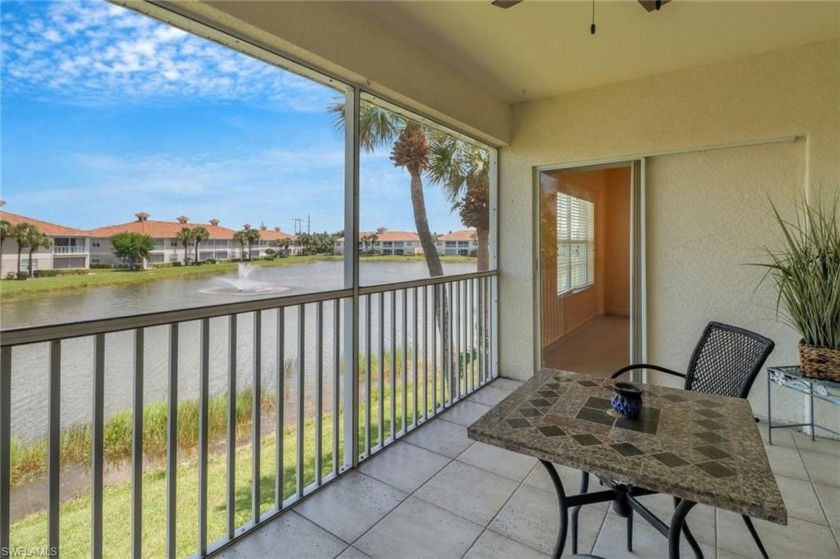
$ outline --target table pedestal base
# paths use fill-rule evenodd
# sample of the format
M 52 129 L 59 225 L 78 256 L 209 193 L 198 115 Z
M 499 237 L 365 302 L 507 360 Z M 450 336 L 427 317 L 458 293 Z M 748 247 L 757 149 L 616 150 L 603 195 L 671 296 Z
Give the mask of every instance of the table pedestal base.
M 589 478 L 589 473 L 583 473 L 579 495 L 566 496 L 560 477 L 552 464 L 544 460 L 540 460 L 550 476 L 558 497 L 560 518 L 559 532 L 552 555 L 553 558 L 559 558 L 565 546 L 569 522 L 569 509 L 572 509 L 572 553 L 577 553 L 578 525 L 579 510 L 581 506 L 602 502 L 615 501 L 619 502 L 619 513 L 628 517 L 628 551 L 632 551 L 632 517 L 634 510 L 669 540 L 669 559 L 676 559 L 680 557 L 679 544 L 683 531 L 697 559 L 703 559 L 702 551 L 685 523 L 686 516 L 696 503 L 690 501 L 675 499 L 676 508 L 669 526 L 657 517 L 635 498 L 658 493 L 652 491 L 619 484 L 608 485 L 609 489 L 592 493 L 587 493 Z

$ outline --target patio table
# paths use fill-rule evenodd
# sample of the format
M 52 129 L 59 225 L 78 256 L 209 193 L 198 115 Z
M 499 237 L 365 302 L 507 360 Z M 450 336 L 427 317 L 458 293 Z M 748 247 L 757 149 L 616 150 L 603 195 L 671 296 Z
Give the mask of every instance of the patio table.
M 468 438 L 538 458 L 548 470 L 558 495 L 561 522 L 553 556 L 558 558 L 564 549 L 569 520 L 568 511 L 587 504 L 661 493 L 672 495 L 678 503 L 669 524 L 640 510 L 641 515 L 669 539 L 669 558 L 679 558 L 679 543 L 687 514 L 697 502 L 780 524 L 787 524 L 786 509 L 770 466 L 749 403 L 743 399 L 643 384 L 643 408 L 639 417 L 631 420 L 615 415 L 610 407 L 613 380 L 571 372 L 543 369 L 468 428 Z M 604 491 L 567 496 L 553 464 L 568 466 L 599 477 L 609 485 Z M 685 527 L 686 535 L 698 558 L 703 554 Z

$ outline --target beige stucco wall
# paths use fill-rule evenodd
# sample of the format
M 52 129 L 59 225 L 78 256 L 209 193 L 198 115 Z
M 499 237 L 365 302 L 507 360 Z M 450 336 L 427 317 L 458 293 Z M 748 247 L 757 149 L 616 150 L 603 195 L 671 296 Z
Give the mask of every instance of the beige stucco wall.
M 521 233 L 525 225 L 534 221 L 534 166 L 626 158 L 665 151 L 794 135 L 808 138 L 794 143 L 655 158 L 649 161 L 648 194 L 648 232 L 649 360 L 683 369 L 703 323 L 713 319 L 727 320 L 765 333 L 779 344 L 770 363 L 794 363 L 796 334 L 774 320 L 772 292 L 766 288 L 753 292 L 762 272 L 743 264 L 758 256 L 758 247 L 776 238 L 767 200 L 769 194 L 789 213 L 794 195 L 823 186 L 823 193 L 838 189 L 840 177 L 840 41 L 832 41 L 709 65 L 514 106 L 512 144 L 501 151 L 500 229 L 501 369 L 504 375 L 519 378 L 530 377 L 535 367 L 534 236 Z M 765 383 L 757 381 L 752 399 L 755 411 L 764 415 Z M 789 406 L 788 415 L 796 414 L 798 400 Z M 715 250 L 722 241 L 724 250 Z

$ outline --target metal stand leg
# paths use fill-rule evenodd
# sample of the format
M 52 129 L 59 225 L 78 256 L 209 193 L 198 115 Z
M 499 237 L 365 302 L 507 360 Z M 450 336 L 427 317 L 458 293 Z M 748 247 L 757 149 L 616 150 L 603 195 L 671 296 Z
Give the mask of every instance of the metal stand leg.
M 566 505 L 566 496 L 560 479 L 553 465 L 549 462 L 541 459 L 540 461 L 546 469 L 553 483 L 558 497 L 559 505 L 560 520 L 559 531 L 555 546 L 552 555 L 552 559 L 559 559 L 562 553 L 565 543 L 567 533 L 568 521 L 568 509 Z
M 772 445 L 772 427 L 771 404 L 771 375 L 768 371 L 767 378 L 767 392 L 768 414 L 768 439 L 769 445 Z
M 686 517 L 692 508 L 696 503 L 686 500 L 682 500 L 676 508 L 672 517 L 668 537 L 669 559 L 679 559 L 680 555 L 680 539 L 683 529 Z M 698 558 L 704 557 L 698 547 L 695 552 Z
M 578 518 L 581 506 L 576 506 L 571 509 L 571 519 L 572 554 L 576 554 L 578 550 Z M 588 492 L 589 476 L 589 472 L 582 472 L 580 488 L 579 493 L 582 494 Z
M 814 411 L 814 392 L 813 381 L 809 382 L 810 404 L 810 419 L 811 437 L 812 441 L 815 441 Z
M 632 509 L 631 509 L 626 521 L 627 523 L 626 529 L 627 535 L 627 551 L 632 553 L 633 531 L 633 513 Z
M 741 515 L 750 533 L 758 547 L 764 559 L 768 559 L 768 555 L 764 546 L 752 522 L 750 517 Z

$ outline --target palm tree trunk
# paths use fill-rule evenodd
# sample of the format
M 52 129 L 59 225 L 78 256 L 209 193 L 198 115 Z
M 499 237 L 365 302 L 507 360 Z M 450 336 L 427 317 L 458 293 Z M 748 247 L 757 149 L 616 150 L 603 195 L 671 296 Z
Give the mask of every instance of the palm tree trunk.
M 36 247 L 31 247 L 28 253 L 29 258 L 28 261 L 28 278 L 32 278 L 33 274 L 32 265 L 32 257 Z
M 200 240 L 196 239 L 195 244 L 195 254 L 194 263 L 197 265 L 199 261 L 199 244 Z
M 489 252 L 489 229 L 476 228 L 477 252 L 477 271 L 484 271 L 489 270 L 490 265 Z
M 443 275 L 442 265 L 429 227 L 424 198 L 422 179 L 419 170 L 409 167 L 408 169 L 411 176 L 411 196 L 416 228 L 422 246 L 430 277 L 437 277 Z M 440 289 L 439 304 L 435 304 L 435 317 L 440 335 L 441 342 L 440 346 L 445 368 L 444 382 L 449 384 L 450 394 L 454 385 L 453 379 L 458 373 L 458 359 L 456 355 L 452 354 L 450 340 L 450 306 L 445 289 Z M 448 354 L 449 360 L 445 359 Z
M 184 256 L 184 266 L 187 266 L 188 264 L 188 257 L 187 253 L 188 249 L 188 246 L 185 242 L 184 247 L 184 251 L 185 249 Z
M 423 250 L 430 276 L 435 277 L 443 275 L 442 265 L 433 240 L 428 221 L 425 205 L 422 180 L 419 169 L 409 168 L 411 179 L 411 196 L 416 228 Z
M 21 271 L 21 256 L 23 248 L 23 245 L 19 244 L 18 246 L 17 257 L 17 276 L 19 276 Z

